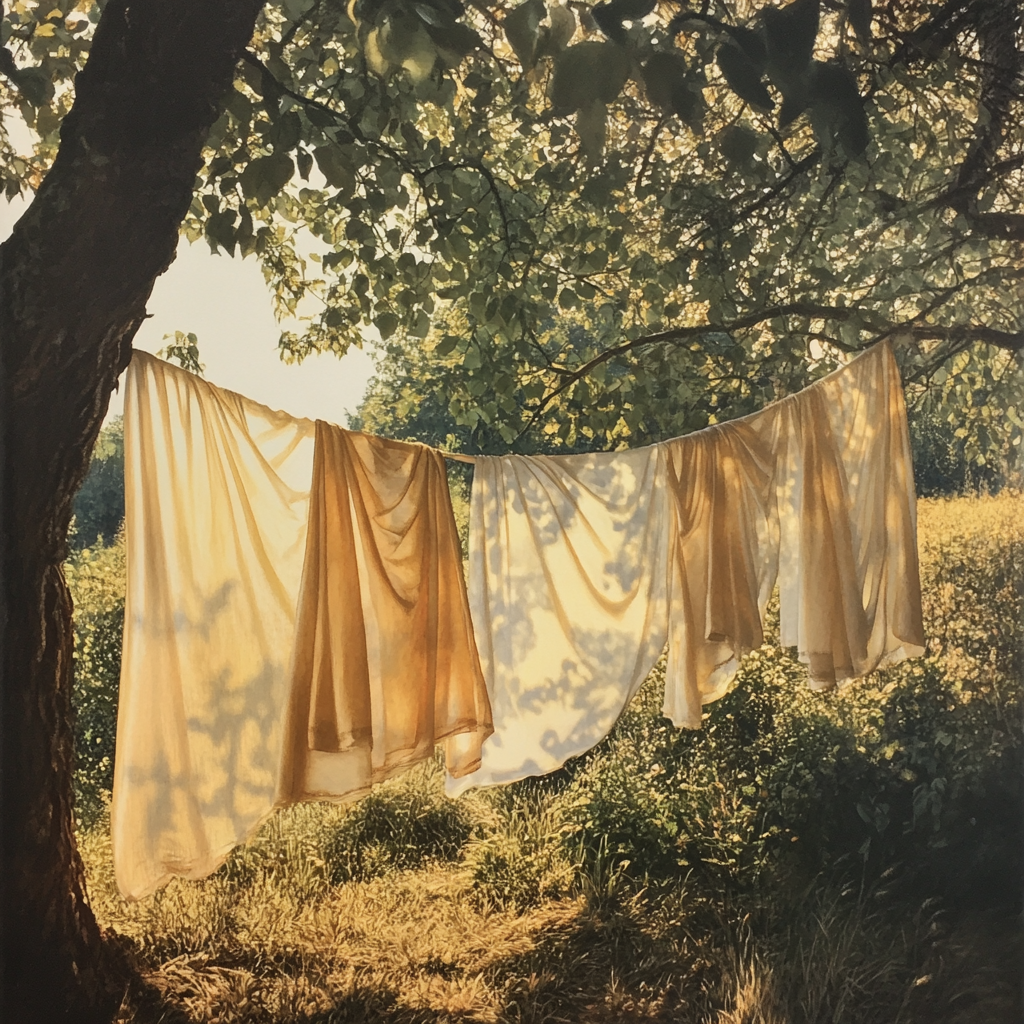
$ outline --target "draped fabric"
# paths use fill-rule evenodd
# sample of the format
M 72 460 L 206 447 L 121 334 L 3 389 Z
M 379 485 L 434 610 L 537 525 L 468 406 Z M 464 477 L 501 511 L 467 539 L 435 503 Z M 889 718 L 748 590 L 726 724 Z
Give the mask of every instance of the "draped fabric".
M 122 893 L 135 899 L 152 892 L 173 874 L 197 879 L 211 873 L 267 816 L 275 804 L 295 621 L 295 603 L 301 576 L 314 445 L 314 423 L 275 412 L 137 350 L 128 370 L 124 408 L 127 583 L 111 825 L 116 880 Z
M 670 510 L 662 448 L 650 447 L 627 451 L 579 456 L 477 457 L 470 513 L 470 607 L 497 731 L 483 745 L 481 768 L 459 780 L 448 779 L 445 790 L 452 796 L 473 785 L 490 785 L 550 771 L 596 744 L 608 731 L 660 656 L 666 639 L 667 573 Z
M 761 418 L 717 425 L 665 444 L 673 511 L 670 573 L 669 636 L 664 712 L 677 726 L 699 727 L 703 705 L 727 692 L 742 656 L 763 643 L 762 618 L 775 582 L 779 533 L 774 504 L 774 467 L 771 422 Z
M 873 347 L 844 367 L 770 409 L 778 416 L 776 490 L 781 533 L 779 574 L 781 643 L 796 647 L 815 687 L 829 687 L 924 651 L 916 533 L 916 504 L 908 426 L 898 367 L 888 342 Z
M 480 741 L 491 731 L 489 705 L 473 642 L 457 537 L 441 456 L 420 445 L 385 441 L 270 410 L 138 351 L 126 375 L 125 434 L 127 589 L 111 825 L 116 881 L 124 896 L 142 898 L 174 875 L 196 878 L 207 876 L 279 806 L 310 798 L 347 800 L 432 753 L 435 741 L 444 740 L 449 770 L 458 775 L 477 766 Z
M 888 344 L 880 344 L 803 391 L 750 416 L 644 449 L 598 455 L 478 458 L 472 494 L 470 545 L 470 603 L 496 730 L 483 747 L 481 769 L 448 787 L 448 793 L 548 772 L 603 739 L 668 642 L 664 712 L 677 726 L 699 727 L 703 706 L 729 690 L 742 656 L 762 643 L 765 606 L 779 583 L 782 644 L 796 647 L 815 687 L 830 686 L 923 651 L 913 480 L 905 408 L 894 358 Z
M 481 741 L 492 731 L 490 709 L 473 637 L 461 567 L 461 555 L 442 456 L 423 445 L 397 442 L 349 431 L 318 421 L 303 581 L 299 602 L 294 681 L 288 710 L 281 787 L 282 799 L 292 800 L 322 796 L 356 795 L 433 754 L 435 743 L 444 741 L 449 774 L 458 777 L 478 767 Z

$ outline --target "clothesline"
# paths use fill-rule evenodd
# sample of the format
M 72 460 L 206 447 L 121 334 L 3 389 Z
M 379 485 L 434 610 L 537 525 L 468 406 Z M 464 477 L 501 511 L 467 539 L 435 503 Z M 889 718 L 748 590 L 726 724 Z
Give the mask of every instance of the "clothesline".
M 860 359 L 866 356 L 879 346 L 891 344 L 887 341 L 883 341 L 859 353 L 845 365 L 841 366 L 813 383 L 820 384 L 841 373 Z M 464 463 L 475 464 L 479 457 L 435 448 L 445 459 Z M 756 416 L 777 404 L 793 398 L 802 392 L 797 392 L 778 399 L 761 410 L 743 417 L 739 417 L 723 422 L 730 423 L 739 423 L 745 420 Z M 677 437 L 661 443 L 670 443 L 681 438 Z
M 604 738 L 667 646 L 664 712 L 678 727 L 699 728 L 703 706 L 729 690 L 743 654 L 761 645 L 767 597 L 779 586 L 781 643 L 797 648 L 813 687 L 833 686 L 923 650 L 913 479 L 904 400 L 893 352 L 884 342 L 814 384 L 753 414 L 664 442 L 623 451 L 551 456 L 468 456 L 369 435 L 275 411 L 139 351 L 128 369 L 125 401 L 126 599 L 111 827 L 117 885 L 131 899 L 151 893 L 172 875 L 199 879 L 217 868 L 278 807 L 304 799 L 351 800 L 445 744 L 449 794 L 551 772 Z M 467 583 L 441 455 L 475 464 L 470 502 Z

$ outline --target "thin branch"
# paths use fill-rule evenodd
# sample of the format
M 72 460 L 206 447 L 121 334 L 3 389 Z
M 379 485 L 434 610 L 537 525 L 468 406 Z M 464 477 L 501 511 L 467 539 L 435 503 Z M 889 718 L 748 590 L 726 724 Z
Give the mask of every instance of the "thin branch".
M 652 133 L 650 141 L 645 151 L 637 177 L 634 189 L 634 195 L 638 196 L 641 185 L 650 163 L 657 140 L 659 134 L 671 115 L 664 115 L 657 123 Z
M 839 322 L 858 320 L 875 333 L 874 338 L 862 345 L 846 345 L 833 338 L 826 339 L 832 344 L 850 353 L 860 351 L 879 340 L 897 334 L 908 334 L 918 340 L 943 340 L 965 348 L 974 343 L 986 343 L 1014 353 L 1024 350 L 1024 331 L 1016 333 L 998 330 L 980 325 L 962 325 L 946 328 L 934 325 L 880 321 L 857 307 L 841 307 L 804 303 L 789 303 L 766 308 L 725 323 L 687 326 L 653 334 L 614 346 L 600 353 L 563 377 L 562 381 L 539 400 L 530 418 L 516 437 L 516 442 L 531 429 L 554 400 L 570 387 L 587 376 L 597 367 L 618 356 L 656 345 L 690 340 L 709 334 L 731 334 L 783 316 L 800 316 L 812 319 Z M 946 352 L 943 361 L 952 353 Z

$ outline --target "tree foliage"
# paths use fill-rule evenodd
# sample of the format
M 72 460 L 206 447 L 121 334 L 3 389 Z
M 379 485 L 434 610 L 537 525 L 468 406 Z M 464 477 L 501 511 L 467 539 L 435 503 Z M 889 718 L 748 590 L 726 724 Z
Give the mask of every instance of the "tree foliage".
M 112 789 L 125 596 L 125 550 L 123 532 L 111 537 L 111 544 L 77 550 L 66 564 L 65 571 L 75 604 L 74 669 L 75 761 L 75 813 L 80 824 L 91 824 L 105 807 Z
M 124 519 L 125 510 L 124 487 L 124 433 L 122 417 L 118 416 L 102 429 L 93 451 L 88 474 L 74 501 L 74 525 L 71 539 L 74 548 L 79 549 L 112 543 Z
M 287 359 L 362 343 L 367 331 L 432 353 L 426 372 L 459 426 L 523 451 L 558 443 L 604 447 L 682 431 L 757 407 L 834 367 L 838 356 L 893 337 L 913 401 L 978 410 L 974 460 L 1003 459 L 1020 444 L 1021 308 L 1024 178 L 1021 18 L 1014 0 L 952 0 L 947 4 L 716 1 L 697 8 L 645 0 L 464 6 L 459 0 L 353 0 L 346 9 L 317 0 L 288 0 L 265 9 L 222 115 L 214 126 L 184 231 L 189 238 L 260 261 L 281 315 L 299 315 L 304 328 L 280 338 Z M 29 161 L 0 140 L 7 193 L 37 181 L 54 152 L 75 73 L 87 51 L 98 6 L 59 4 L 15 3 L 4 15 L 5 69 L 0 102 L 19 111 L 41 139 Z M 1010 439 L 986 426 L 1008 423 Z

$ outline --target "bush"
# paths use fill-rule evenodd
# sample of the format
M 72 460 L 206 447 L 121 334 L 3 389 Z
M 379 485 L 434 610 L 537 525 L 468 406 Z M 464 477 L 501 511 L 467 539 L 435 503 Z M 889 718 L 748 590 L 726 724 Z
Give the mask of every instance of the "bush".
M 111 543 L 122 524 L 125 512 L 124 489 L 124 437 L 122 416 L 117 416 L 102 428 L 93 451 L 87 476 L 74 500 L 74 527 L 71 533 L 71 543 L 74 548 L 92 547 Z
M 324 845 L 324 855 L 332 882 L 362 881 L 394 871 L 414 869 L 431 860 L 456 861 L 477 827 L 471 800 L 448 800 L 443 793 L 443 771 L 440 760 L 436 759 L 380 786 L 356 803 L 334 827 Z
M 64 567 L 74 606 L 74 680 L 73 697 L 76 767 L 74 776 L 76 816 L 81 824 L 87 825 L 95 821 L 112 789 L 124 610 L 125 576 L 125 551 L 123 534 L 118 534 L 110 546 L 84 549 L 73 554 Z
M 497 799 L 491 804 L 493 815 L 484 834 L 469 844 L 465 858 L 473 879 L 474 891 L 484 904 L 500 909 L 523 911 L 548 899 L 563 896 L 572 888 L 576 866 L 568 855 L 563 841 L 566 831 L 561 806 L 543 792 L 527 785 L 520 788 L 505 787 L 496 791 Z

